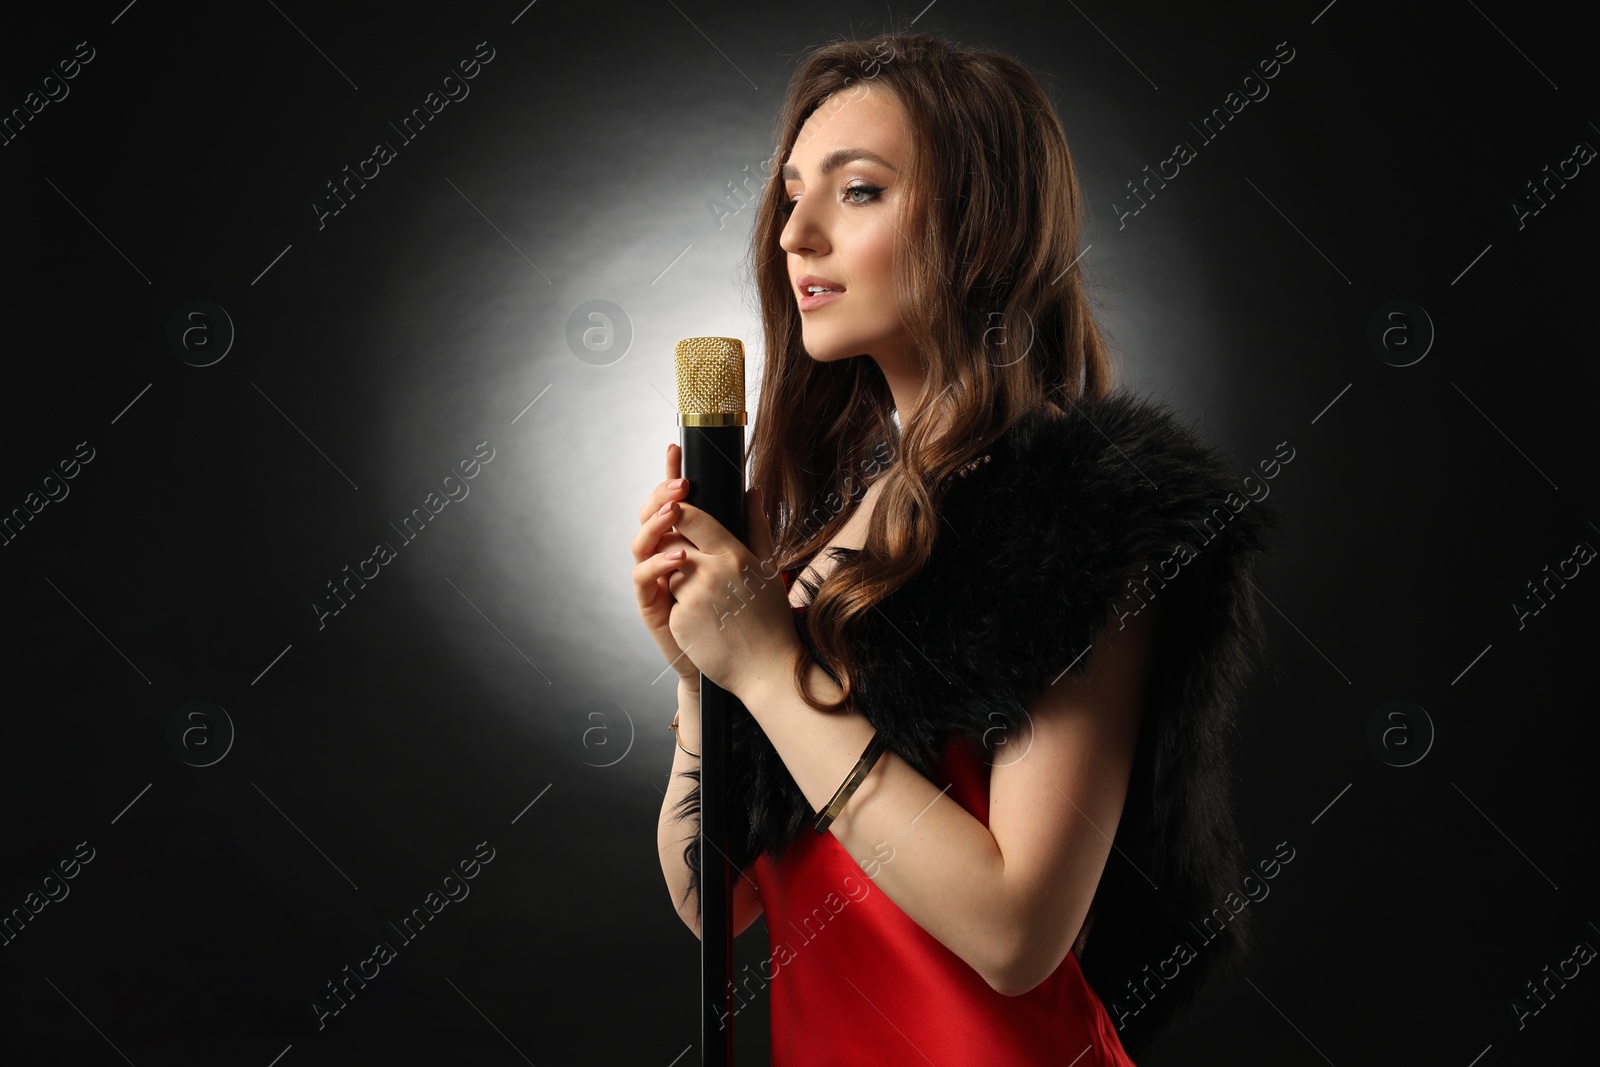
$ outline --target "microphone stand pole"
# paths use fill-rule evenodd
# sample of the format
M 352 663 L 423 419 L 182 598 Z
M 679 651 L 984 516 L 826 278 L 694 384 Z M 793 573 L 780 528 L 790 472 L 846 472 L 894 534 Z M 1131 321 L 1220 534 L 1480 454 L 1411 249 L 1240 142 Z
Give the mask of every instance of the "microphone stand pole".
M 731 1067 L 734 1061 L 734 1029 L 732 899 L 734 871 L 728 857 L 728 804 L 727 771 L 731 762 L 727 723 L 737 699 L 702 676 L 701 701 L 702 745 L 701 861 L 702 999 L 702 1064 L 706 1067 Z

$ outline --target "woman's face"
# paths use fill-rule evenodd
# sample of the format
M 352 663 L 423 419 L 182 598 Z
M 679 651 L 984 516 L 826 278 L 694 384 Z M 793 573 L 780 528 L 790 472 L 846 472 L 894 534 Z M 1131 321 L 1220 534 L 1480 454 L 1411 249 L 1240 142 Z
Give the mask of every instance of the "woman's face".
M 787 221 L 778 242 L 787 254 L 788 274 L 801 317 L 804 348 L 814 360 L 830 361 L 868 354 L 892 373 L 910 360 L 909 341 L 894 291 L 893 263 L 894 243 L 906 205 L 905 175 L 910 163 L 910 142 L 904 110 L 891 90 L 861 86 L 836 91 L 806 119 L 781 173 L 785 183 Z M 811 297 L 805 283 L 814 279 L 839 291 L 833 295 Z

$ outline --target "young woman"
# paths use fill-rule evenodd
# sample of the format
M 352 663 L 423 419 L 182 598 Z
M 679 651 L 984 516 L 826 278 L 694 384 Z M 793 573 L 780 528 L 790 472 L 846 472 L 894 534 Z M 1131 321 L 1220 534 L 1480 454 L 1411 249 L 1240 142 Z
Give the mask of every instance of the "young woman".
M 685 498 L 677 446 L 667 447 L 666 479 L 641 508 L 633 574 L 642 620 L 680 680 L 673 773 L 658 828 L 663 872 L 681 918 L 698 934 L 699 682 L 703 673 L 745 705 L 733 721 L 735 932 L 765 913 L 771 957 L 736 978 L 739 1002 L 768 991 L 774 1064 L 1125 1064 L 1197 989 L 1247 947 L 1246 913 L 1230 904 L 1248 874 L 1230 809 L 1226 732 L 1263 641 L 1247 575 L 1274 519 L 1252 490 L 1167 409 L 1116 390 L 1078 261 L 1081 196 L 1061 124 L 1041 87 L 1016 59 L 919 34 L 832 43 L 801 61 L 778 119 L 776 161 L 752 233 L 767 355 L 753 434 L 748 547 Z

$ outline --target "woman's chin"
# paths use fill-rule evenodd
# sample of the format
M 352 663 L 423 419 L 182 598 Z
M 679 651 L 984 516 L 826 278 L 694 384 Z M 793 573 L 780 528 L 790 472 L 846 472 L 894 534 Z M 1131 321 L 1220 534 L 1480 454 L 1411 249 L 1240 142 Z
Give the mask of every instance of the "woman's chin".
M 860 352 L 848 347 L 831 344 L 805 342 L 804 347 L 809 357 L 818 362 L 834 362 L 850 358 Z

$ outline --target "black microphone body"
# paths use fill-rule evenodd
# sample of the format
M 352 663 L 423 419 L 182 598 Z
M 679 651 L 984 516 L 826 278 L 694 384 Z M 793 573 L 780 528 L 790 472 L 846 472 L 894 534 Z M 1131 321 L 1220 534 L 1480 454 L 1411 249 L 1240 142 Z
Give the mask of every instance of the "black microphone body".
M 734 1039 L 732 997 L 733 962 L 732 909 L 733 880 L 737 875 L 727 857 L 729 837 L 729 785 L 731 774 L 730 720 L 738 699 L 702 675 L 700 691 L 701 753 L 700 897 L 702 944 L 702 1046 L 704 1067 L 732 1065 Z M 743 474 L 737 459 L 744 455 L 745 429 L 743 425 L 713 427 L 681 426 L 682 475 L 689 480 L 685 502 L 708 513 L 742 542 L 746 540 Z

